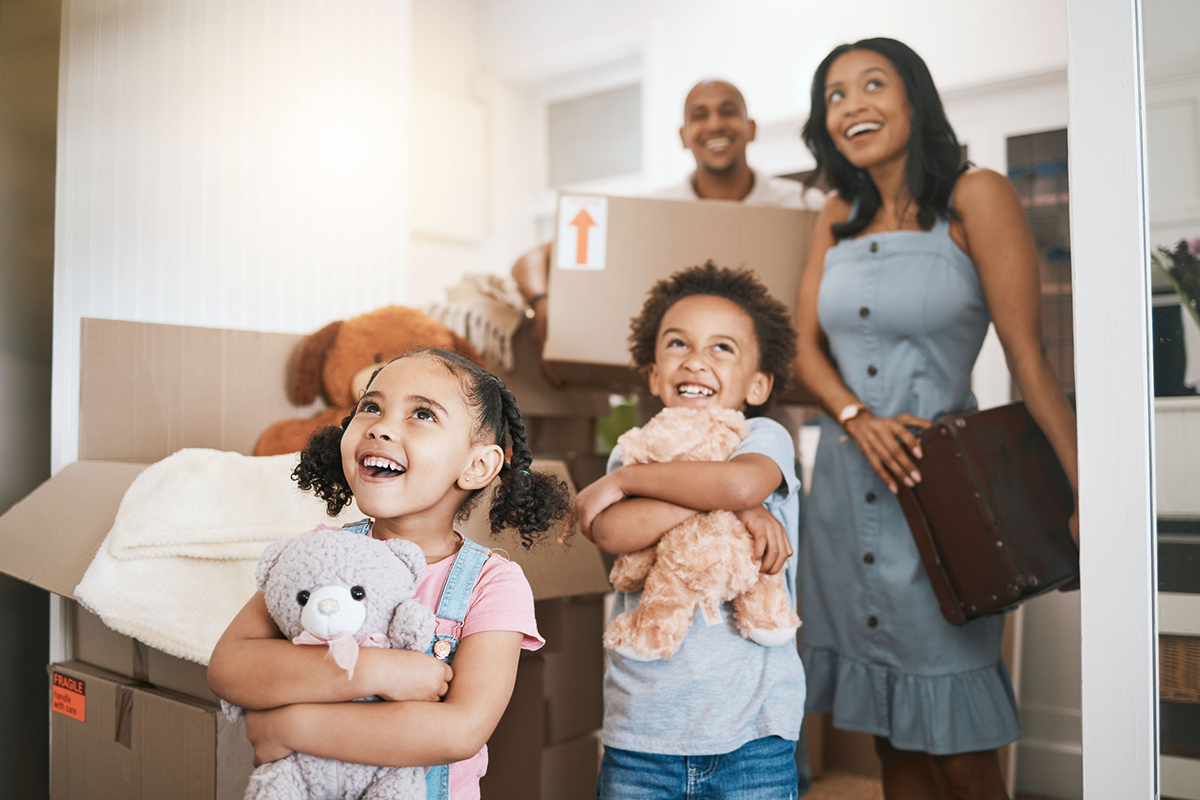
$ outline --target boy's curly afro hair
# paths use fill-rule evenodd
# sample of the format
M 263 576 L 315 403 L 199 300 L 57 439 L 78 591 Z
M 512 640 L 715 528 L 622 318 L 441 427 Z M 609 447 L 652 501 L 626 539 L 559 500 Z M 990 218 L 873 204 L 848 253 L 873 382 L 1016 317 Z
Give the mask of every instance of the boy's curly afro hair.
M 770 398 L 761 406 L 750 408 L 750 415 L 765 408 L 775 393 L 787 387 L 791 378 L 791 367 L 796 355 L 796 333 L 786 306 L 772 295 L 751 271 L 718 267 L 711 260 L 702 265 L 682 270 L 655 284 L 651 289 L 639 315 L 631 320 L 631 333 L 628 339 L 633 363 L 644 374 L 654 362 L 659 328 L 666 312 L 678 301 L 691 295 L 709 295 L 725 298 L 735 303 L 747 313 L 754 324 L 760 355 L 758 369 L 775 377 Z

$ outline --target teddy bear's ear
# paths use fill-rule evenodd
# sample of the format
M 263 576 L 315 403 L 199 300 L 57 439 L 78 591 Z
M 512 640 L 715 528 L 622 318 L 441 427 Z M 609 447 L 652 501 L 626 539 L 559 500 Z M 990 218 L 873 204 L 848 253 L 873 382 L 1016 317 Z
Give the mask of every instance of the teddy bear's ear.
M 284 538 L 270 543 L 263 551 L 256 568 L 256 584 L 258 591 L 265 592 L 266 582 L 270 572 L 292 539 Z
M 382 540 L 404 564 L 413 572 L 414 582 L 419 581 L 424 573 L 426 565 L 424 554 L 420 547 L 414 543 L 404 539 L 396 538 Z
M 293 385 L 293 399 L 297 404 L 306 405 L 314 401 L 320 391 L 322 371 L 326 355 L 335 341 L 343 323 L 341 320 L 330 323 L 307 338 L 302 347 L 296 363 Z

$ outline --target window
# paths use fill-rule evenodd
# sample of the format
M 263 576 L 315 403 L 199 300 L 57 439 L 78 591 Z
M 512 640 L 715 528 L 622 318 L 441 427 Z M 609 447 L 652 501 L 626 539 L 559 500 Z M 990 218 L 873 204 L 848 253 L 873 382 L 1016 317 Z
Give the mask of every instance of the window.
M 550 185 L 558 186 L 640 172 L 642 167 L 641 106 L 641 87 L 639 83 L 574 99 L 552 103 L 548 107 L 550 166 Z

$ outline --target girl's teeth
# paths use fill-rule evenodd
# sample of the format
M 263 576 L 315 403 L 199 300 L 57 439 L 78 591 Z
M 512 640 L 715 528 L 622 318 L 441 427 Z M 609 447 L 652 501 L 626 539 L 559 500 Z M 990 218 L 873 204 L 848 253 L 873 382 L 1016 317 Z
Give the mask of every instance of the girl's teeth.
M 368 457 L 363 460 L 363 465 L 367 467 L 374 467 L 388 469 L 394 471 L 401 471 L 400 467 L 397 463 L 390 460 L 378 457 Z

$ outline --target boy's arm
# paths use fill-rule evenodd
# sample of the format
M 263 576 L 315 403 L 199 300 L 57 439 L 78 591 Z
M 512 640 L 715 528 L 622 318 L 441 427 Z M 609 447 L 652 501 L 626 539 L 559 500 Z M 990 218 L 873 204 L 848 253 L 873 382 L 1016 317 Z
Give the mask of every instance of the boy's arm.
M 611 554 L 620 554 L 634 552 L 654 545 L 664 534 L 675 526 L 698 513 L 695 509 L 649 498 L 633 497 L 611 505 L 593 518 L 584 533 L 602 550 Z
M 621 467 L 585 488 L 577 497 L 577 513 L 583 532 L 606 552 L 617 554 L 637 551 L 654 544 L 670 529 L 699 511 L 735 510 L 754 538 L 756 560 L 760 562 L 764 573 L 775 574 L 781 570 L 793 552 L 785 529 L 761 505 L 783 483 L 783 476 L 777 463 L 767 455 L 747 452 L 727 462 L 676 462 Z M 686 501 L 681 502 L 653 495 L 656 491 Z M 642 467 L 667 467 L 676 469 L 646 470 Z M 730 490 L 730 482 L 740 485 Z
M 761 453 L 745 453 L 725 462 L 674 462 L 628 465 L 617 469 L 591 484 L 579 493 L 576 502 L 579 521 L 585 532 L 589 530 L 596 516 L 609 507 L 627 497 L 638 497 L 656 499 L 702 512 L 717 510 L 738 511 L 760 505 L 783 483 L 783 475 L 773 459 Z
M 692 509 L 648 498 L 631 498 L 611 506 L 597 516 L 592 524 L 590 537 L 601 550 L 613 554 L 634 552 L 656 544 L 662 536 L 675 526 L 698 513 Z M 754 560 L 761 565 L 760 571 L 765 574 L 775 574 L 783 570 L 793 551 L 786 529 L 769 511 L 761 505 L 735 512 L 754 539 Z
M 296 751 L 338 760 L 382 766 L 429 766 L 463 760 L 476 754 L 486 744 L 509 701 L 515 682 L 522 638 L 520 632 L 492 631 L 473 634 L 463 639 L 455 655 L 453 680 L 443 702 L 399 702 L 302 704 L 247 714 L 247 729 L 259 762 L 276 760 Z
M 361 648 L 352 680 L 328 655 L 328 648 L 317 646 L 298 646 L 284 639 L 268 612 L 263 595 L 256 592 L 231 623 L 215 646 L 208 668 L 209 686 L 215 694 L 246 709 L 266 709 L 294 703 L 335 703 L 377 694 L 391 700 L 435 700 L 446 692 L 452 673 L 449 667 L 432 656 L 401 649 Z
M 784 482 L 779 466 L 769 456 L 758 453 L 744 453 L 724 462 L 675 462 L 629 465 L 607 476 L 616 478 L 616 482 L 626 496 L 650 497 L 701 511 L 725 510 L 736 511 L 756 506 L 764 502 Z

